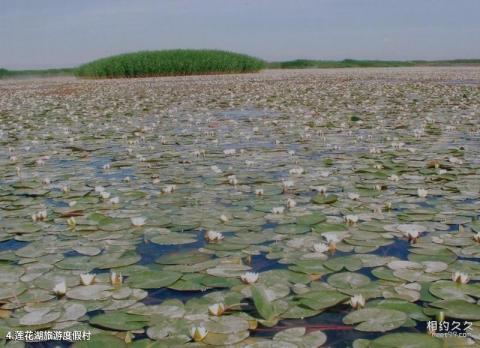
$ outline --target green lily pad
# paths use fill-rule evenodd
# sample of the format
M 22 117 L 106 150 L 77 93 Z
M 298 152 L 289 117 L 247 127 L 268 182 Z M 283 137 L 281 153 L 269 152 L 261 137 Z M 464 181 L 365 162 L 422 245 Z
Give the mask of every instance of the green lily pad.
M 115 313 L 101 314 L 96 316 L 90 319 L 90 324 L 104 328 L 113 330 L 122 331 L 128 331 L 141 329 L 148 324 L 148 317 L 141 315 L 137 315 L 120 312 L 113 312 Z
M 415 333 L 393 333 L 378 338 L 372 341 L 369 347 L 374 348 L 439 348 L 443 347 L 442 340 L 425 334 Z
M 72 348 L 99 348 L 110 347 L 123 348 L 127 347 L 126 343 L 121 339 L 113 335 L 101 333 L 102 334 L 93 334 L 89 340 L 78 341 L 73 344 Z
M 269 320 L 273 319 L 275 315 L 275 311 L 273 306 L 267 296 L 266 292 L 264 288 L 260 286 L 252 286 L 251 288 L 253 301 L 258 312 L 265 320 Z
M 134 273 L 128 277 L 126 283 L 130 286 L 135 288 L 146 289 L 156 289 L 169 286 L 176 282 L 182 275 L 182 273 L 167 271 L 149 269 Z
M 440 308 L 445 309 L 445 315 L 452 318 L 468 320 L 480 320 L 480 305 L 476 304 L 473 304 L 463 300 L 443 300 L 441 301 L 434 302 L 430 305 Z
M 355 328 L 360 331 L 377 332 L 386 332 L 397 328 L 403 325 L 407 321 L 408 317 L 405 313 L 397 310 L 378 308 L 364 308 L 350 313 L 342 319 L 346 325 L 358 324 Z
M 329 195 L 319 194 L 312 198 L 312 202 L 316 204 L 331 204 L 335 203 L 338 199 L 338 196 L 334 194 Z
M 358 273 L 346 272 L 337 273 L 330 276 L 327 280 L 328 283 L 333 286 L 340 289 L 354 289 L 362 287 L 369 284 L 371 282 L 369 277 Z

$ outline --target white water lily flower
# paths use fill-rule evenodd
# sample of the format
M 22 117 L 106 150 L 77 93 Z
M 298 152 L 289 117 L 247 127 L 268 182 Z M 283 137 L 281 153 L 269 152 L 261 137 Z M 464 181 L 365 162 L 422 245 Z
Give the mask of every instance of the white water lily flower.
M 328 246 L 330 251 L 335 251 L 336 249 L 336 244 L 341 241 L 341 239 L 336 233 L 332 232 L 327 232 L 322 234 L 322 238 L 323 236 L 328 244 Z
M 420 233 L 421 233 L 425 231 L 425 227 L 421 225 L 409 224 L 403 224 L 397 226 L 397 230 L 403 233 L 403 235 L 407 237 L 410 242 L 415 243 L 419 237 Z
M 449 162 L 456 164 L 460 164 L 459 165 L 463 164 L 463 161 L 461 159 L 454 157 L 450 157 L 449 160 Z
M 112 271 L 110 274 L 110 281 L 113 286 L 118 286 L 122 284 L 123 282 L 123 276 L 119 273 L 114 272 L 116 271 Z
M 283 190 L 284 192 L 288 191 L 288 189 L 294 186 L 294 182 L 291 180 L 282 180 L 282 184 Z
M 104 191 L 106 189 L 102 186 L 95 186 L 95 191 L 96 193 L 100 193 Z
M 378 149 L 374 147 L 373 147 L 369 149 L 369 153 L 372 154 L 378 154 L 382 152 L 381 149 Z
M 214 165 L 210 167 L 213 172 L 217 174 L 223 173 L 222 172 L 222 171 L 218 166 Z
M 389 202 L 385 202 L 383 208 L 388 211 L 392 209 L 392 204 L 389 200 Z
M 255 194 L 260 196 L 264 194 L 264 190 L 262 189 L 255 189 Z
M 241 281 L 246 284 L 250 284 L 254 283 L 258 280 L 259 274 L 254 272 L 246 272 L 240 276 Z
M 352 200 L 358 200 L 360 197 L 360 195 L 356 193 L 351 192 L 347 194 L 348 198 Z
M 36 165 L 41 166 L 42 166 L 46 163 L 45 162 L 44 160 L 40 158 L 40 160 L 39 158 L 36 162 Z
M 238 179 L 237 181 L 236 175 L 229 175 L 227 178 L 230 185 L 232 185 L 236 186 L 238 183 Z
M 217 304 L 210 305 L 208 308 L 209 313 L 214 316 L 220 316 L 224 313 L 226 309 L 224 304 L 222 303 L 215 303 Z
M 349 214 L 344 217 L 344 221 L 345 220 L 347 224 L 354 224 L 358 222 L 358 217 L 357 215 Z
M 80 278 L 82 285 L 83 285 L 87 286 L 92 284 L 93 283 L 95 279 L 95 275 L 94 274 L 86 273 L 82 273 L 81 275 L 80 273 Z
M 18 156 L 13 155 L 9 157 L 9 160 L 12 162 L 16 162 L 18 158 L 16 157 Z
M 139 227 L 144 225 L 146 221 L 146 218 L 142 217 L 134 217 L 130 218 L 132 225 L 136 226 L 134 227 Z
M 460 284 L 467 284 L 469 281 L 470 279 L 469 274 L 457 271 L 452 274 L 452 280 Z
M 132 179 L 128 176 L 127 176 L 122 180 L 125 182 L 130 182 L 131 180 Z
M 350 298 L 349 302 L 353 309 L 360 309 L 364 307 L 365 305 L 365 298 L 360 294 L 356 295 L 355 295 Z
M 67 288 L 65 280 L 64 280 L 59 283 L 56 284 L 52 290 L 57 296 L 62 296 L 66 294 Z
M 226 149 L 222 152 L 226 155 L 234 155 L 236 153 L 236 149 Z
M 392 174 L 388 179 L 391 181 L 398 182 L 399 180 L 399 179 L 398 175 L 394 174 Z
M 111 193 L 110 195 L 110 193 L 106 191 L 104 191 L 100 192 L 100 194 L 101 198 L 105 200 L 109 198 L 110 198 Z
M 51 182 L 51 180 L 47 177 L 43 179 L 42 183 L 46 185 L 49 185 Z
M 298 167 L 290 169 L 289 173 L 292 175 L 300 175 L 304 173 L 304 169 L 301 167 Z
M 74 217 L 71 217 L 67 219 L 67 223 L 69 227 L 73 229 L 74 228 L 76 227 L 76 221 Z
M 480 243 L 480 232 L 473 235 L 473 240 L 478 243 Z
M 66 186 L 62 186 L 61 188 L 61 191 L 64 193 L 68 193 L 70 191 L 69 187 L 65 185 Z
M 325 194 L 327 191 L 327 187 L 325 186 L 311 186 L 310 188 L 314 191 L 316 191 L 320 193 L 321 194 Z
M 111 198 L 110 198 L 109 202 L 112 204 L 119 204 L 120 200 L 118 196 L 115 197 Z
M 288 150 L 288 154 L 292 156 L 295 155 L 295 151 L 293 150 Z
M 272 213 L 275 214 L 280 214 L 284 213 L 285 209 L 285 207 L 281 206 L 279 207 L 272 207 Z
M 208 332 L 208 331 L 205 327 L 201 326 L 193 326 L 190 331 L 191 338 L 196 342 L 200 342 L 201 341 L 207 336 Z
M 438 175 L 443 175 L 447 173 L 447 170 L 445 169 L 439 169 L 437 172 Z
M 76 205 L 77 203 L 77 201 L 72 201 L 68 203 L 69 207 L 72 207 Z
M 217 242 L 225 238 L 221 232 L 213 231 L 210 230 L 205 233 L 205 239 L 209 242 Z
M 246 160 L 245 163 L 247 167 L 250 167 L 254 165 L 255 163 L 255 162 L 250 160 Z
M 174 184 L 170 184 L 172 185 L 167 185 L 163 188 L 162 189 L 162 193 L 168 194 L 174 192 L 176 189 L 176 185 Z
M 199 156 L 205 157 L 205 152 L 206 154 L 205 150 L 195 150 L 193 153 L 194 156 L 197 157 L 201 157 Z
M 427 189 L 419 188 L 418 190 L 417 188 L 417 193 L 418 197 L 423 198 L 427 197 L 428 193 L 428 190 Z
M 229 221 L 229 218 L 224 214 L 223 213 L 220 217 L 220 221 L 224 222 L 225 223 Z
M 313 250 L 318 253 L 322 253 L 326 252 L 330 250 L 330 248 L 328 244 L 323 243 L 319 242 L 321 243 L 314 243 L 313 246 Z
M 36 213 L 32 214 L 32 219 L 35 223 L 37 221 L 42 221 L 46 220 L 47 216 L 47 211 L 45 210 L 43 210 Z
M 379 170 L 383 169 L 383 165 L 381 164 L 376 164 L 375 163 L 374 168 Z
M 287 201 L 287 208 L 292 209 L 290 208 L 294 208 L 297 204 L 296 201 L 290 198 L 288 198 Z
M 111 169 L 111 165 L 109 164 L 104 164 L 103 167 L 104 170 L 108 170 Z

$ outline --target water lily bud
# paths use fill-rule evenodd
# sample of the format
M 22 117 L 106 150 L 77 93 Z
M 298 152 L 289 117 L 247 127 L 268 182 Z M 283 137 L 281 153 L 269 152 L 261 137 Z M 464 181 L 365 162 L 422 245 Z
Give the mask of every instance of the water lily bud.
M 115 286 L 120 286 L 123 282 L 123 276 L 119 273 L 115 273 L 117 272 L 112 271 L 110 275 L 110 280 L 112 285 Z
M 283 192 L 287 192 L 289 188 L 293 187 L 294 183 L 293 181 L 289 180 L 282 180 L 282 182 Z
M 68 226 L 72 229 L 76 227 L 76 221 L 74 217 L 71 217 L 67 219 L 67 222 Z
M 355 295 L 351 297 L 349 302 L 353 309 L 360 309 L 364 307 L 365 305 L 365 300 L 363 296 L 364 295 L 358 294 L 360 295 Z
M 191 329 L 190 333 L 191 337 L 195 342 L 199 342 L 203 340 L 207 335 L 208 334 L 208 330 L 204 327 L 202 326 L 198 326 L 200 327 L 193 326 Z
M 66 284 L 66 283 L 64 280 L 59 283 L 56 284 L 52 290 L 57 296 L 61 296 L 65 295 L 67 289 Z
M 208 310 L 211 315 L 217 316 L 221 316 L 225 311 L 225 307 L 223 303 L 217 303 L 208 307 Z
M 287 208 L 291 209 L 292 208 L 293 208 L 298 204 L 295 202 L 296 201 L 290 198 L 288 198 L 287 203 Z
M 417 189 L 417 193 L 418 197 L 423 198 L 427 197 L 428 193 L 428 190 L 422 188 L 418 188 L 420 189 Z
M 90 285 L 94 282 L 95 278 L 95 275 L 93 274 L 87 273 L 84 273 L 80 274 L 81 283 L 86 286 Z
M 473 235 L 473 240 L 478 243 L 480 243 L 480 232 Z
M 391 181 L 398 182 L 399 180 L 399 179 L 398 175 L 394 174 L 393 174 L 387 178 Z

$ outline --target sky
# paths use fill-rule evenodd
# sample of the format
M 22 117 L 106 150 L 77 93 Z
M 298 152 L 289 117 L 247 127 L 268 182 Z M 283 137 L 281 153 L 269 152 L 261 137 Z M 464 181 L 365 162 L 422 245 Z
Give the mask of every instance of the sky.
M 0 67 L 12 69 L 71 67 L 105 56 L 134 51 L 179 48 L 211 48 L 235 51 L 274 61 L 300 58 L 333 60 L 350 59 L 390 59 L 395 60 L 428 59 L 480 58 L 480 0 L 0 0 Z

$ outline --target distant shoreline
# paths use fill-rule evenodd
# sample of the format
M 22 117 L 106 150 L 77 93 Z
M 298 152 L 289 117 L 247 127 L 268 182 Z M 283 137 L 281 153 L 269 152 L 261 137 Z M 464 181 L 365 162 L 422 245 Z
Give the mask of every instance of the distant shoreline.
M 347 59 L 339 61 L 323 60 L 318 60 L 299 59 L 295 60 L 274 62 L 265 62 L 265 69 L 337 69 L 360 68 L 380 68 L 403 67 L 459 67 L 464 66 L 468 67 L 475 66 L 480 66 L 480 59 L 465 59 L 443 60 L 432 60 L 434 61 L 420 60 L 390 61 L 384 60 L 361 60 Z M 74 68 L 46 69 L 10 70 L 0 68 L 0 79 L 5 78 L 51 77 L 62 76 L 75 76 L 78 67 Z M 175 76 L 177 75 L 157 75 L 160 76 Z M 178 76 L 186 76 L 183 74 L 179 74 Z

